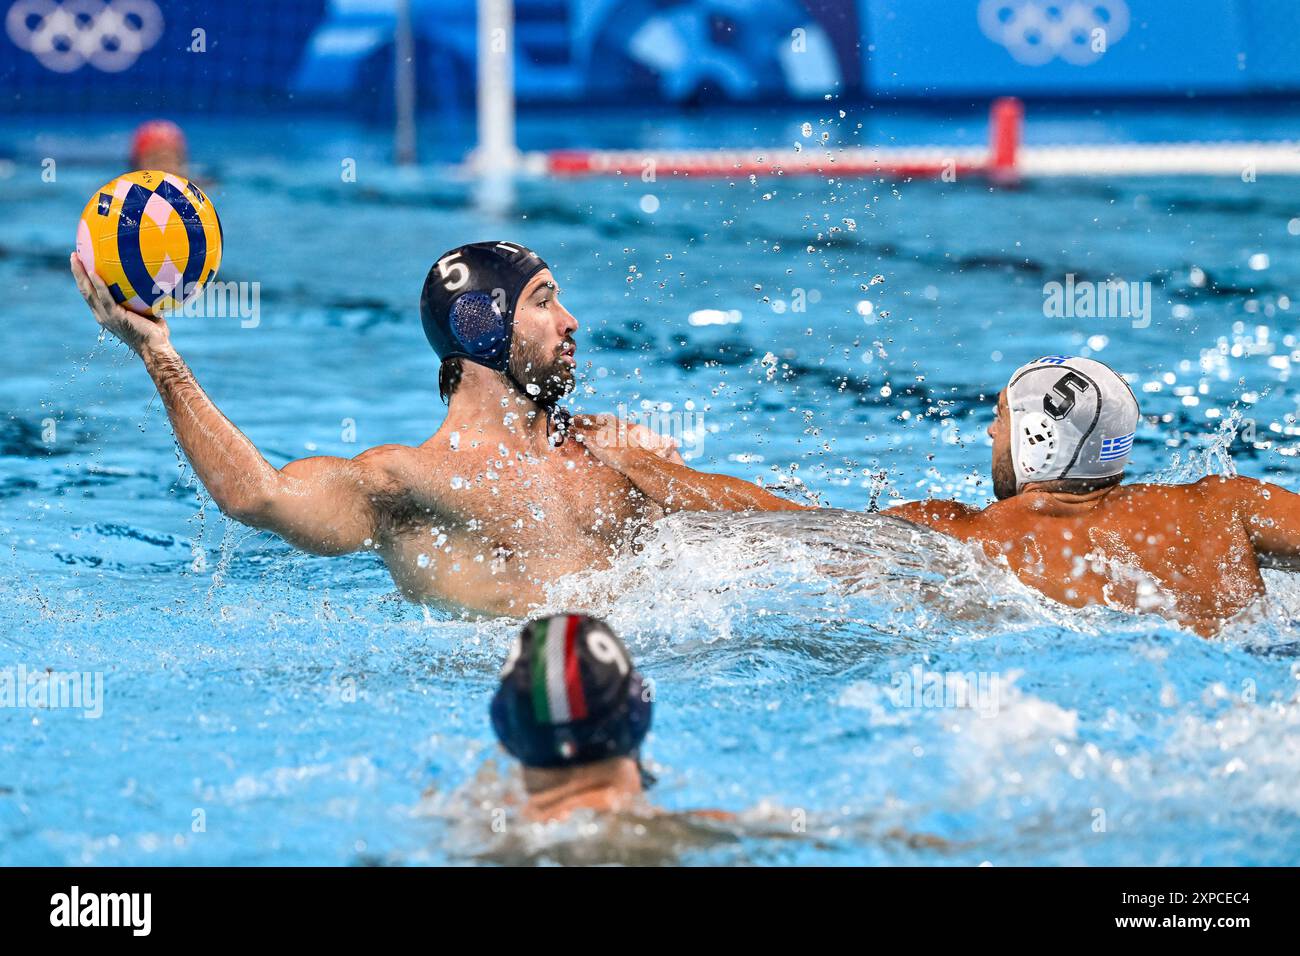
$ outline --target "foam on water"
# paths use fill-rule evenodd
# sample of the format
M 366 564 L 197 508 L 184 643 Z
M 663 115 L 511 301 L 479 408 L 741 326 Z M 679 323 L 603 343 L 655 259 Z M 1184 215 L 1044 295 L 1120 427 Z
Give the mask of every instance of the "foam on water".
M 1289 859 L 1284 838 L 1300 821 L 1300 751 L 1286 744 L 1300 719 L 1291 578 L 1270 572 L 1273 607 L 1210 642 L 1153 619 L 1098 609 L 1078 611 L 1046 602 L 972 549 L 882 515 L 830 511 L 747 516 L 676 515 L 647 532 L 638 550 L 604 569 L 555 582 L 551 605 L 595 607 L 623 634 L 657 689 L 657 718 L 647 751 L 664 779 L 654 798 L 678 815 L 537 828 L 516 820 L 517 780 L 496 771 L 485 706 L 517 620 L 469 621 L 408 606 L 393 596 L 381 569 L 308 559 L 208 527 L 220 541 L 201 573 L 189 562 L 189 541 L 107 523 L 73 531 L 70 551 L 45 558 L 72 583 L 87 565 L 66 556 L 111 551 L 120 567 L 95 571 L 161 585 L 145 607 L 116 608 L 92 592 L 6 584 L 4 599 L 39 620 L 39 643 L 12 633 L 2 639 L 10 655 L 72 670 L 105 667 L 114 704 L 86 737 L 70 715 L 50 711 L 17 735 L 16 712 L 4 712 L 11 798 L 1 800 L 11 860 L 250 862 L 277 859 L 395 862 L 889 862 L 1134 862 L 1156 847 L 1153 835 L 1212 801 L 1215 842 L 1158 848 L 1166 862 Z M 897 684 L 916 667 L 977 702 L 902 700 Z M 77 740 L 87 762 L 78 785 L 44 782 L 39 768 Z M 205 806 L 222 819 L 220 836 L 189 833 L 185 814 Z M 291 811 L 294 848 L 265 833 L 266 815 Z M 101 824 L 68 831 L 57 809 L 84 805 Z M 680 816 L 691 807 L 721 807 L 740 816 L 726 824 Z M 150 768 L 160 759 L 178 771 L 165 784 Z M 993 706 L 976 692 L 990 680 L 998 685 Z M 359 570 L 371 585 L 346 587 Z

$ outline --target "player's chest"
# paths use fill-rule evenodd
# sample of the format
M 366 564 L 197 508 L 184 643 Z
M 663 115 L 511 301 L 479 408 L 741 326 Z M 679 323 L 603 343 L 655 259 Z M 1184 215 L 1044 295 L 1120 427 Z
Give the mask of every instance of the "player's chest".
M 589 456 L 557 454 L 545 460 L 484 467 L 465 475 L 451 477 L 446 502 L 462 526 L 492 538 L 507 548 L 534 542 L 539 535 L 555 537 L 557 544 L 567 538 L 576 543 L 594 538 L 609 542 L 623 539 L 629 530 L 645 517 L 645 500 L 623 475 L 593 462 Z

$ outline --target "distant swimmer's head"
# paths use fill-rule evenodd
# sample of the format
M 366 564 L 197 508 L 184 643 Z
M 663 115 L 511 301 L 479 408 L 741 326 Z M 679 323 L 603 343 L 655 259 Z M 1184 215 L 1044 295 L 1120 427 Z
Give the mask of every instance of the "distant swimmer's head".
M 188 152 L 185 134 L 176 124 L 165 120 L 153 120 L 141 124 L 134 132 L 130 149 L 129 163 L 133 169 L 161 170 L 179 175 L 187 175 Z
M 546 263 L 535 252 L 514 243 L 489 241 L 469 244 L 444 253 L 430 269 L 421 295 L 421 317 L 426 336 L 443 363 L 440 373 L 440 390 L 446 399 L 459 387 L 465 360 L 501 373 L 519 390 L 548 409 L 573 388 L 574 380 L 577 322 L 558 301 L 559 290 Z
M 564 614 L 532 620 L 523 629 L 504 666 L 500 685 L 491 704 L 491 721 L 499 742 L 538 779 L 553 785 L 562 771 L 596 767 L 626 778 L 638 790 L 639 748 L 651 725 L 652 710 L 651 693 L 631 661 L 626 647 L 602 621 L 583 614 Z
M 1126 381 L 1108 366 L 1092 359 L 1055 355 L 1045 356 L 1017 369 L 999 397 L 997 416 L 988 433 L 993 439 L 993 479 L 995 496 L 1002 500 L 1022 492 L 1027 484 L 1052 482 L 1055 489 L 1084 491 L 1118 483 L 1128 462 L 1139 418 L 1138 402 Z

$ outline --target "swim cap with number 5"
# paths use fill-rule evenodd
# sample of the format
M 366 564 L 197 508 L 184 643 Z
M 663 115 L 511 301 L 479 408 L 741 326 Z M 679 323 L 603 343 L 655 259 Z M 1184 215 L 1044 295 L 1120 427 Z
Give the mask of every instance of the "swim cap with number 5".
M 1013 375 L 1007 387 L 1012 456 L 1019 490 L 1027 483 L 1070 478 L 1086 479 L 1111 477 L 1123 473 L 1131 451 L 1139 417 L 1138 402 L 1126 381 L 1111 368 L 1093 359 L 1049 354 L 1021 367 Z
M 421 318 L 426 336 L 440 359 L 462 357 L 498 371 L 507 371 L 515 308 L 527 281 L 548 265 L 535 253 L 518 244 L 488 241 L 465 245 L 445 253 L 431 267 L 424 284 L 421 299 Z

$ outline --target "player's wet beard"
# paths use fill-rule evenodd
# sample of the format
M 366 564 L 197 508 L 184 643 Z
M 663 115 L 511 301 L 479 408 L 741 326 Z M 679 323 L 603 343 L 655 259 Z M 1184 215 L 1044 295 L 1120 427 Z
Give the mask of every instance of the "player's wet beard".
M 551 407 L 574 387 L 574 368 L 562 359 L 560 352 L 552 350 L 548 355 L 543 348 L 530 343 L 517 342 L 515 347 L 511 350 L 510 371 L 515 380 L 523 386 L 533 400 L 543 407 Z M 538 390 L 534 395 L 528 385 L 536 385 Z
M 1003 500 L 1015 496 L 1017 492 L 1017 480 L 1009 448 L 1000 456 L 995 453 L 992 464 L 993 489 L 996 499 Z

